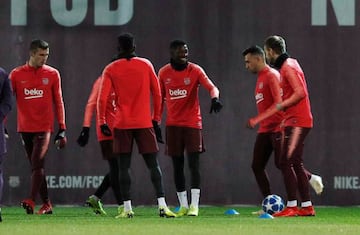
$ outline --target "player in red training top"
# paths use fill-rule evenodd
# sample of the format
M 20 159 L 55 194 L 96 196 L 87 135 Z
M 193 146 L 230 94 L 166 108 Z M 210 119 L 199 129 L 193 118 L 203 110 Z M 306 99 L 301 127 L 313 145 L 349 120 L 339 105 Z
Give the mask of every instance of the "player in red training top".
M 110 136 L 112 132 L 107 124 L 106 115 L 106 109 L 108 97 L 112 89 L 114 89 L 118 109 L 115 118 L 113 128 L 114 144 L 113 149 L 115 154 L 119 157 L 120 177 L 120 188 L 124 203 L 124 209 L 118 217 L 131 218 L 134 214 L 131 204 L 130 187 L 131 181 L 129 173 L 132 151 L 133 142 L 136 141 L 139 152 L 142 156 L 151 174 L 151 179 L 155 189 L 159 207 L 159 215 L 162 217 L 175 217 L 176 215 L 168 209 L 165 199 L 165 195 L 163 187 L 162 174 L 157 158 L 158 146 L 154 128 L 159 128 L 157 124 L 160 120 L 160 106 L 161 98 L 159 82 L 154 70 L 153 66 L 149 60 L 136 56 L 134 37 L 130 34 L 123 34 L 118 37 L 119 59 L 106 66 L 102 75 L 103 79 L 100 88 L 97 111 L 98 118 L 102 133 L 106 135 Z M 158 140 L 162 141 L 160 135 Z M 152 108 L 151 103 L 153 103 L 153 110 Z
M 265 54 L 262 48 L 258 46 L 252 46 L 243 51 L 243 55 L 245 60 L 246 69 L 258 75 L 255 90 L 255 98 L 258 112 L 257 116 L 250 118 L 247 124 L 248 128 L 254 128 L 254 123 L 259 123 L 259 128 L 254 147 L 252 167 L 257 183 L 264 198 L 272 193 L 268 177 L 265 168 L 270 157 L 273 151 L 275 158 L 275 166 L 280 169 L 279 160 L 281 148 L 281 134 L 280 125 L 284 118 L 284 112 L 278 112 L 264 120 L 262 116 L 277 104 L 282 101 L 280 83 L 280 75 L 278 71 L 268 66 L 265 60 Z M 321 177 L 310 173 L 309 171 L 305 170 L 309 180 L 310 185 L 313 187 L 316 193 L 320 194 L 323 187 Z M 256 213 L 263 213 L 261 210 Z M 262 118 L 261 122 L 257 121 Z
M 313 125 L 313 118 L 311 112 L 309 97 L 304 74 L 296 59 L 290 58 L 286 51 L 285 40 L 279 36 L 270 36 L 265 41 L 264 47 L 267 60 L 277 69 L 280 71 L 280 83 L 283 93 L 283 100 L 271 108 L 263 118 L 279 111 L 283 110 L 285 115 L 284 124 L 284 133 L 282 137 L 282 147 L 280 159 L 280 166 L 283 176 L 287 193 L 287 207 L 282 211 L 274 214 L 275 217 L 289 216 L 315 216 L 315 211 L 311 202 L 308 184 L 308 179 L 304 167 L 302 154 L 303 150 L 304 140 L 311 129 Z M 297 191 L 299 191 L 301 201 L 301 209 L 297 209 Z
M 119 183 L 119 170 L 118 159 L 113 153 L 113 137 L 102 134 L 97 121 L 96 122 L 96 130 L 97 136 L 101 149 L 103 159 L 108 161 L 110 171 L 105 176 L 102 182 L 94 194 L 89 197 L 86 202 L 93 210 L 97 214 L 107 215 L 102 205 L 101 199 L 102 197 L 109 187 L 111 187 L 113 191 L 116 201 L 119 206 L 122 205 L 122 201 Z M 79 137 L 78 136 L 77 143 L 83 148 L 88 142 L 89 136 L 89 132 L 91 124 L 92 116 L 96 109 L 97 102 L 101 80 L 100 76 L 94 83 L 89 97 L 87 103 L 85 111 L 83 123 L 83 127 Z M 110 128 L 112 128 L 115 117 L 116 109 L 116 100 L 115 93 L 111 92 L 108 98 L 105 116 L 107 122 Z
M 201 115 L 198 94 L 200 84 L 208 90 L 212 99 L 211 112 L 218 113 L 223 106 L 219 100 L 219 90 L 208 77 L 202 68 L 198 65 L 188 61 L 188 46 L 183 40 L 175 40 L 170 43 L 170 54 L 171 56 L 170 63 L 162 67 L 159 71 L 159 77 L 163 101 L 166 105 L 166 154 L 170 156 L 173 163 L 175 184 L 180 205 L 180 208 L 177 214 L 179 216 L 187 215 L 192 216 L 197 216 L 199 208 L 200 186 L 199 157 L 204 150 L 202 131 L 202 119 Z M 185 185 L 184 164 L 184 151 L 187 151 L 189 167 L 191 175 L 191 203 L 189 208 Z
M 52 214 L 52 207 L 48 196 L 48 192 L 44 168 L 45 156 L 49 146 L 50 136 L 53 131 L 54 119 L 54 107 L 56 113 L 59 129 L 55 137 L 54 142 L 59 150 L 64 148 L 66 143 L 65 128 L 66 130 L 65 119 L 65 112 L 61 86 L 61 80 L 59 72 L 55 68 L 45 65 L 49 55 L 49 47 L 48 43 L 42 40 L 36 39 L 31 42 L 30 47 L 30 56 L 29 60 L 25 65 L 15 68 L 10 75 L 13 91 L 16 97 L 17 107 L 17 130 L 21 135 L 23 141 L 27 156 L 30 162 L 32 171 L 31 184 L 31 191 L 30 198 L 22 201 L 21 204 L 28 214 L 33 214 L 37 195 L 40 194 L 43 204 L 37 214 Z
M 12 91 L 8 75 L 5 71 L 5 70 L 0 67 L 0 204 L 1 206 L 2 199 L 4 182 L 3 179 L 3 164 L 4 156 L 7 151 L 6 146 L 6 139 L 4 125 L 4 120 L 6 116 L 10 111 L 11 110 L 13 105 L 12 96 Z M 1 209 L 0 207 L 0 222 L 2 222 Z

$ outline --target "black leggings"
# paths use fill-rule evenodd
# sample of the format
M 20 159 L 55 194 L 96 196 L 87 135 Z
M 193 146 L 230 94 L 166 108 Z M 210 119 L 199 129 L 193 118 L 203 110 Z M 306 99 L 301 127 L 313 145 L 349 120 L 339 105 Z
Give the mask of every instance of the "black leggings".
M 280 160 L 280 165 L 284 180 L 287 193 L 288 201 L 297 200 L 297 193 L 298 191 L 302 202 L 310 201 L 310 196 L 308 182 L 309 179 L 308 172 L 304 167 L 302 153 L 303 153 L 304 141 L 311 129 L 311 128 L 296 127 L 286 126 L 283 136 L 282 143 L 282 150 Z
M 147 167 L 150 171 L 151 180 L 155 189 L 157 198 L 165 196 L 162 178 L 162 173 L 158 162 L 156 153 L 149 153 L 142 155 Z M 131 199 L 130 194 L 130 190 L 131 180 L 129 171 L 131 163 L 131 153 L 126 153 L 124 154 L 120 154 L 119 158 L 120 162 L 119 167 L 120 165 L 120 187 L 124 202 Z
M 95 195 L 100 198 L 102 198 L 102 197 L 109 187 L 111 187 L 113 191 L 116 201 L 118 205 L 121 205 L 123 202 L 120 189 L 119 174 L 119 158 L 113 155 L 112 150 L 112 142 L 111 140 L 107 140 L 105 141 L 101 141 L 100 144 L 102 153 L 104 158 L 107 159 L 109 166 L 110 171 L 105 176 L 101 184 L 98 188 L 94 194 Z
M 175 184 L 177 192 L 181 192 L 185 191 L 186 187 L 185 184 L 184 163 L 184 155 L 180 156 L 172 156 L 172 159 L 174 171 L 174 176 Z M 189 153 L 188 156 L 188 164 L 190 172 L 191 178 L 191 188 L 195 188 L 200 189 L 200 172 L 199 161 L 200 153 L 196 152 L 194 153 Z

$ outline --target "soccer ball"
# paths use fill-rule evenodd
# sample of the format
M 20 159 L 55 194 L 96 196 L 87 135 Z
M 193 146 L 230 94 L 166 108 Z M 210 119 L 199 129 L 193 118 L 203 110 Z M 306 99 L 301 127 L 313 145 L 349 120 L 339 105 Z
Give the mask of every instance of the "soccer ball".
M 266 196 L 262 202 L 262 207 L 263 211 L 271 215 L 277 212 L 279 212 L 283 210 L 284 208 L 284 203 L 283 199 L 280 196 L 274 194 Z

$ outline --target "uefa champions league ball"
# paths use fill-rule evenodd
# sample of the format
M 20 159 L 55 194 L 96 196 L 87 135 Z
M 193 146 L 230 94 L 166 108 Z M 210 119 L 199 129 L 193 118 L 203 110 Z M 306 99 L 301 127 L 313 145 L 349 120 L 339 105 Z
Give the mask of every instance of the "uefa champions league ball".
M 266 196 L 262 202 L 262 208 L 264 212 L 269 214 L 271 215 L 277 212 L 279 212 L 283 210 L 284 208 L 284 203 L 283 199 L 279 196 L 274 194 Z

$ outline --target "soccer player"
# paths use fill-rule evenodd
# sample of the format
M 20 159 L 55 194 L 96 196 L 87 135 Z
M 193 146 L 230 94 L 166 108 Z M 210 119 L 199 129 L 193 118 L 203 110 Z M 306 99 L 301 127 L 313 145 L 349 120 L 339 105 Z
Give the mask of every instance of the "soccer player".
M 275 217 L 300 216 L 314 216 L 315 212 L 310 197 L 308 183 L 308 179 L 304 167 L 302 153 L 305 138 L 313 126 L 313 119 L 311 111 L 308 91 L 304 74 L 299 64 L 296 59 L 290 58 L 286 51 L 286 46 L 285 41 L 281 36 L 269 36 L 265 41 L 264 47 L 267 60 L 280 72 L 280 84 L 283 94 L 283 100 L 271 108 L 263 118 L 268 117 L 279 111 L 284 111 L 285 119 L 283 124 L 284 128 L 284 132 L 282 136 L 282 146 L 279 164 L 282 172 L 287 193 L 287 207 L 282 211 L 274 214 Z M 301 200 L 301 210 L 297 206 L 297 191 L 299 192 Z
M 96 126 L 96 130 L 97 136 L 101 149 L 103 159 L 107 160 L 109 165 L 110 170 L 108 174 L 106 174 L 102 182 L 94 194 L 89 197 L 86 202 L 93 210 L 96 214 L 107 215 L 102 205 L 101 199 L 102 197 L 109 187 L 111 187 L 113 191 L 116 201 L 120 207 L 118 211 L 122 211 L 122 201 L 119 183 L 119 172 L 118 159 L 113 153 L 113 137 L 102 134 L 98 124 Z M 83 148 L 88 142 L 92 116 L 96 109 L 97 102 L 101 80 L 101 75 L 94 83 L 89 97 L 87 103 L 84 116 L 83 123 L 83 127 L 81 132 L 76 142 Z M 108 125 L 112 129 L 116 111 L 117 110 L 115 93 L 112 91 L 109 96 L 107 102 L 105 117 Z
M 265 168 L 270 157 L 273 151 L 275 156 L 275 166 L 280 169 L 279 160 L 281 148 L 281 123 L 284 119 L 284 115 L 283 111 L 277 112 L 271 116 L 265 119 L 262 118 L 268 111 L 269 113 L 274 106 L 282 101 L 280 83 L 280 73 L 266 64 L 265 58 L 265 54 L 262 48 L 258 46 L 252 46 L 243 51 L 246 69 L 251 72 L 258 75 L 255 90 L 255 97 L 258 113 L 258 115 L 248 120 L 247 127 L 253 129 L 255 123 L 259 123 L 259 127 L 258 132 L 254 146 L 252 167 L 257 183 L 264 198 L 272 193 L 267 173 Z M 314 189 L 317 194 L 321 194 L 323 187 L 321 177 L 313 174 L 305 170 L 310 184 Z M 258 121 L 260 118 L 261 122 Z
M 49 45 L 45 40 L 35 39 L 30 43 L 30 57 L 26 64 L 16 68 L 11 72 L 10 77 L 14 94 L 15 94 L 17 106 L 17 130 L 21 135 L 25 150 L 30 163 L 32 172 L 31 179 L 31 190 L 29 198 L 21 201 L 21 205 L 25 209 L 27 214 L 33 214 L 37 195 L 40 194 L 41 199 L 43 204 L 37 213 L 40 214 L 52 214 L 52 206 L 48 195 L 48 191 L 44 168 L 45 158 L 49 145 L 51 133 L 53 132 L 54 116 L 55 111 L 58 123 L 58 131 L 55 137 L 54 142 L 59 150 L 64 148 L 67 142 L 65 134 L 66 127 L 65 120 L 65 112 L 61 86 L 61 79 L 58 70 L 46 64 L 49 54 Z
M 12 91 L 8 75 L 3 68 L 0 67 L 0 205 L 1 205 L 2 199 L 4 182 L 3 179 L 3 164 L 4 156 L 7 150 L 6 147 L 6 135 L 4 127 L 4 120 L 6 116 L 10 111 L 11 110 L 13 105 L 12 100 Z M 1 206 L 0 208 L 0 222 L 2 222 L 1 210 Z
M 202 119 L 201 115 L 198 94 L 200 84 L 210 93 L 211 99 L 211 108 L 210 113 L 216 113 L 220 111 L 222 107 L 219 97 L 219 91 L 201 67 L 195 63 L 189 62 L 188 57 L 189 52 L 187 44 L 181 40 L 175 40 L 170 43 L 170 63 L 162 67 L 159 71 L 159 77 L 163 103 L 165 103 L 167 112 L 166 123 L 166 154 L 170 156 L 173 164 L 175 184 L 180 207 L 177 215 L 180 216 L 186 215 L 191 216 L 198 216 L 199 210 L 200 186 L 200 180 L 199 163 L 200 153 L 204 152 L 202 129 Z M 184 164 L 184 152 L 186 149 L 191 177 L 191 203 L 189 208 L 185 185 Z
M 113 131 L 114 142 L 113 149 L 115 154 L 119 157 L 120 177 L 120 188 L 124 203 L 124 209 L 118 217 L 130 218 L 134 216 L 131 203 L 130 189 L 131 181 L 129 173 L 131 162 L 132 149 L 134 140 L 136 141 L 139 152 L 142 155 L 148 169 L 149 169 L 152 182 L 155 189 L 159 207 L 159 215 L 162 217 L 173 217 L 177 216 L 173 212 L 169 210 L 166 204 L 162 178 L 162 174 L 157 157 L 158 147 L 156 134 L 153 127 L 159 129 L 158 123 L 160 120 L 160 110 L 161 96 L 159 82 L 154 70 L 152 63 L 147 59 L 139 57 L 135 54 L 135 41 L 133 35 L 127 33 L 118 36 L 118 48 L 121 58 L 107 65 L 103 71 L 98 100 L 97 113 L 102 134 L 110 136 Z M 106 108 L 108 97 L 112 89 L 114 89 L 118 110 L 114 122 L 113 130 L 111 131 L 107 123 L 106 116 Z M 158 135 L 160 142 L 162 138 Z

